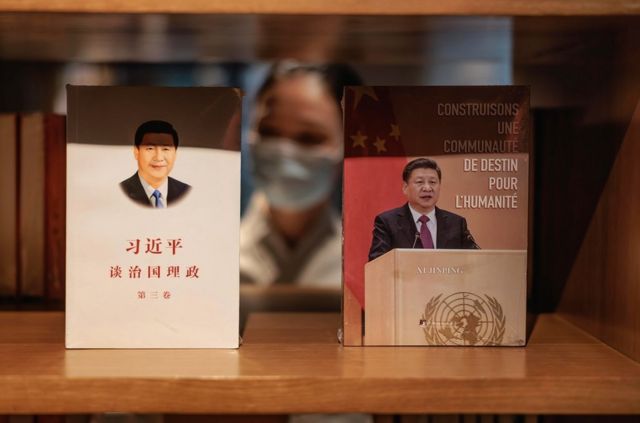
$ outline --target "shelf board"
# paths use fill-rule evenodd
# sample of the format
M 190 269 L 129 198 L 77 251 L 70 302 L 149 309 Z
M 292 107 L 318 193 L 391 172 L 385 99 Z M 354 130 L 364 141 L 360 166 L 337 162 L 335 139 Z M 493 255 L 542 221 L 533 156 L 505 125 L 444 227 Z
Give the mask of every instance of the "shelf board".
M 640 414 L 640 364 L 626 357 L 554 315 L 541 315 L 537 320 L 526 348 L 374 347 L 342 347 L 337 342 L 336 331 L 340 324 L 339 314 L 308 313 L 251 314 L 244 336 L 244 345 L 238 350 L 64 350 L 64 314 L 55 312 L 0 312 L 0 327 L 5 328 L 0 344 L 0 414 L 29 413 L 85 413 L 109 411 L 183 413 L 281 413 L 314 412 L 425 413 Z
M 15 12 L 129 13 L 206 13 L 227 14 L 231 13 L 250 14 L 330 14 L 345 15 L 349 14 L 372 15 L 499 15 L 532 16 L 569 15 L 577 16 L 635 14 L 640 13 L 640 4 L 634 0 L 587 1 L 583 0 L 493 0 L 487 1 L 465 0 L 452 0 L 444 2 L 417 0 L 407 0 L 399 2 L 391 2 L 384 0 L 357 1 L 321 0 L 240 0 L 232 2 L 225 0 L 189 0 L 178 2 L 167 0 L 140 0 L 133 2 L 124 0 L 0 0 L 0 11 Z
M 428 66 L 433 65 L 430 53 L 434 43 L 453 40 L 448 60 L 460 62 L 492 61 L 485 51 L 466 51 L 459 40 L 483 38 L 488 43 L 512 33 L 514 45 L 514 64 L 538 64 L 551 65 L 600 61 L 605 68 L 610 62 L 608 41 L 619 34 L 640 28 L 640 15 L 607 17 L 576 16 L 572 17 L 521 17 L 517 18 L 429 16 L 347 16 L 212 14 L 139 15 L 130 13 L 108 14 L 40 13 L 2 13 L 0 7 L 0 60 L 15 61 L 109 63 L 186 63 L 247 62 L 290 58 L 314 62 L 344 62 L 355 64 Z

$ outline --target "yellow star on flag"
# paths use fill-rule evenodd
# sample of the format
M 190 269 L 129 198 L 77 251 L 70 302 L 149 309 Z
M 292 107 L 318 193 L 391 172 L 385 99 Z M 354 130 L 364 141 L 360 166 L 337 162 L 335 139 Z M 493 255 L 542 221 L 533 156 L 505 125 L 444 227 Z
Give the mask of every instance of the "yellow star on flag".
M 373 87 L 359 86 L 357 87 L 349 87 L 355 94 L 355 99 L 353 109 L 354 110 L 356 109 L 363 96 L 370 96 L 373 100 L 378 101 L 378 98 Z
M 378 137 L 376 137 L 376 141 L 374 144 L 374 145 L 376 148 L 378 153 L 384 152 L 388 151 L 387 150 L 385 146 L 386 140 L 382 138 Z
M 360 132 L 362 131 L 358 131 L 355 135 L 350 136 L 350 137 L 353 141 L 352 148 L 354 148 L 358 146 L 360 146 L 365 149 L 366 149 L 365 141 L 369 138 L 365 135 Z
M 397 141 L 399 140 L 401 134 L 400 133 L 399 125 L 391 124 L 391 131 L 389 135 L 392 137 Z

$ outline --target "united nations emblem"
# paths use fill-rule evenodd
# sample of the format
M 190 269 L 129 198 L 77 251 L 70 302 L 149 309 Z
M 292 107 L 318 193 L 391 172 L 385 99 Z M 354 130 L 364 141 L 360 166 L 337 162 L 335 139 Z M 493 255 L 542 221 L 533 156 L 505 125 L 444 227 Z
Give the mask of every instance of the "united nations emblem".
M 484 345 L 488 346 L 501 344 L 505 333 L 506 319 L 503 313 L 502 307 L 495 298 L 487 295 L 481 296 L 468 292 L 458 292 L 441 299 L 443 294 L 431 298 L 427 303 L 419 324 L 423 329 L 427 343 L 431 345 L 452 345 L 465 346 Z

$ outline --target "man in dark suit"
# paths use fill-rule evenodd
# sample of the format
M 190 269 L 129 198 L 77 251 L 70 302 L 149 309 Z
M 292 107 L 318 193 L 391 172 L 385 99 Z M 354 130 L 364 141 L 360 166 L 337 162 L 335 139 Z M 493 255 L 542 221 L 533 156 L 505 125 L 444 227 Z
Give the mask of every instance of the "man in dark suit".
M 134 156 L 138 164 L 138 170 L 134 175 L 120 183 L 122 190 L 130 199 L 146 207 L 165 208 L 173 204 L 187 194 L 191 187 L 186 184 L 168 176 L 173 168 L 179 143 L 178 134 L 170 123 L 164 121 L 154 120 L 143 123 L 136 129 L 134 144 Z
M 436 204 L 439 198 L 441 178 L 441 171 L 436 162 L 427 158 L 418 158 L 408 163 L 403 170 L 403 191 L 409 201 L 401 207 L 381 213 L 375 218 L 372 243 L 369 254 L 369 262 L 395 248 L 427 248 L 450 249 L 475 249 L 479 248 L 468 229 L 466 219 L 456 214 L 437 208 Z

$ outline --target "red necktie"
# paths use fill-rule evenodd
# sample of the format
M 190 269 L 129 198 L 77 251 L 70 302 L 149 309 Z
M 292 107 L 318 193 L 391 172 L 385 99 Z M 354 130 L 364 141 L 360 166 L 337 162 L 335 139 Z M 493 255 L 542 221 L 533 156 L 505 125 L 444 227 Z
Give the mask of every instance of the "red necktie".
M 420 233 L 420 237 L 423 248 L 428 249 L 433 249 L 434 247 L 433 240 L 430 232 L 427 226 L 429 219 L 426 215 L 421 215 L 418 221 L 421 222 Z

